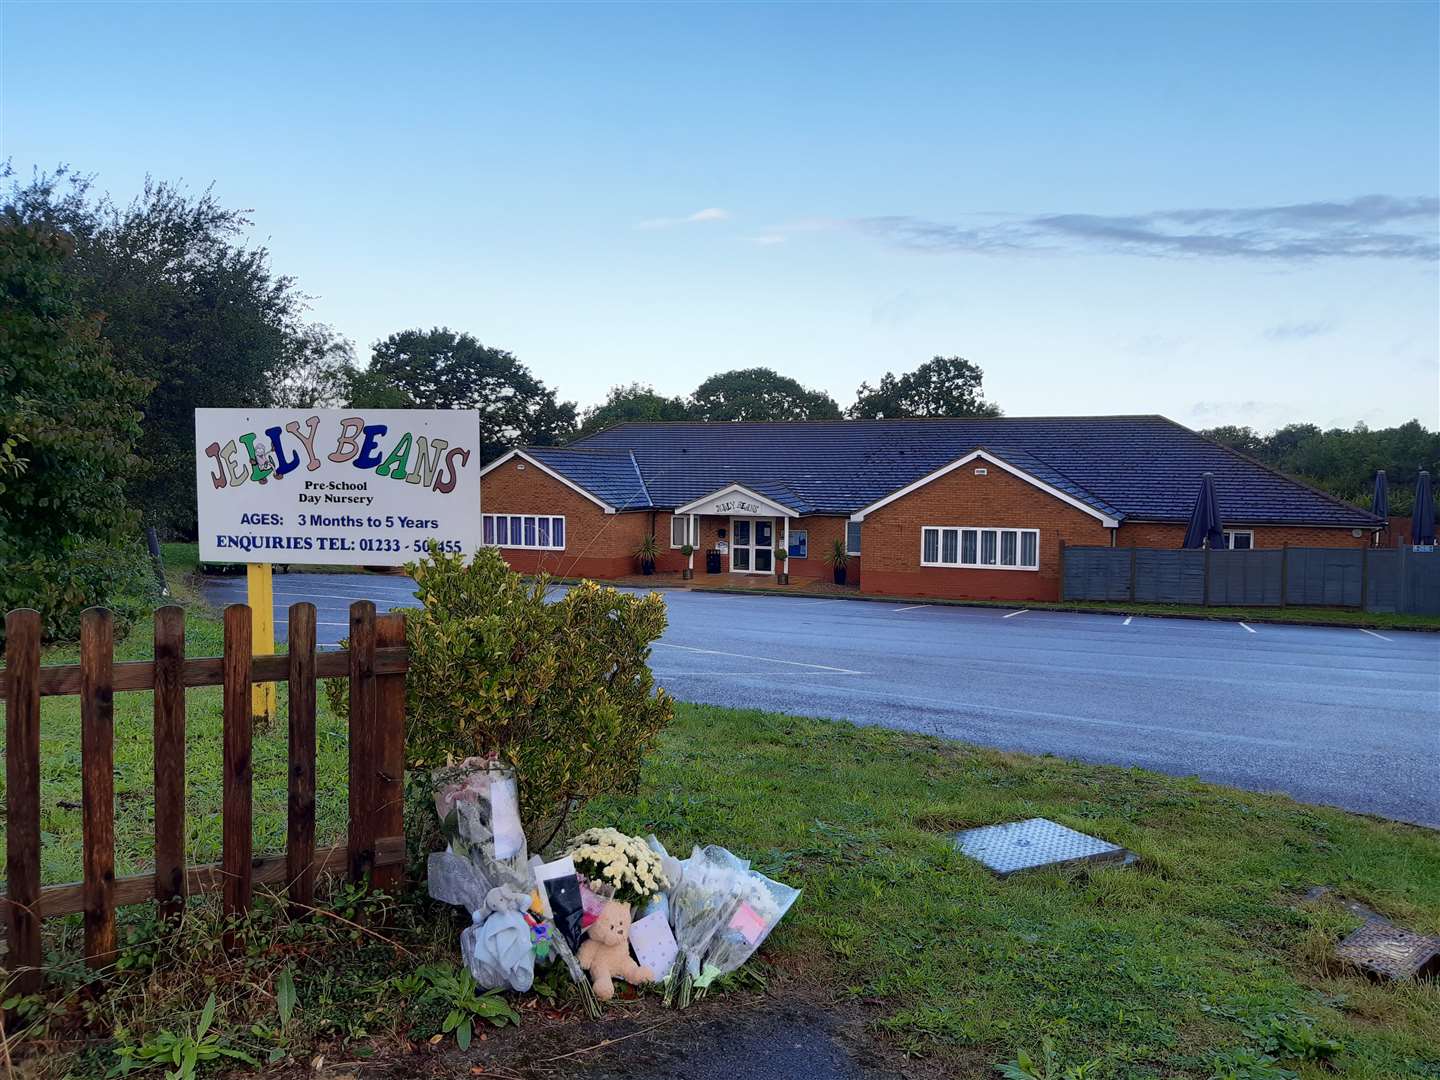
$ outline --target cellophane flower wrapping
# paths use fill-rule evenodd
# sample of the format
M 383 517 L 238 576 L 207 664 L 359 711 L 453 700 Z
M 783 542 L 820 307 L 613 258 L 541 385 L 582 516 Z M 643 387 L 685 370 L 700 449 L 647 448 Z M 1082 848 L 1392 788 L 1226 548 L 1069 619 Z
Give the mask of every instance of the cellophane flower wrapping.
M 488 915 L 487 896 L 492 888 L 504 888 L 529 894 L 536 888 L 522 830 L 517 836 L 518 802 L 514 773 L 492 758 L 473 758 L 432 772 L 435 805 L 447 843 L 446 849 L 429 856 L 427 880 L 430 895 L 438 901 L 462 906 L 470 913 L 473 927 L 481 927 Z M 568 944 L 552 923 L 544 923 L 553 954 L 564 964 L 591 1016 L 599 1016 L 599 1008 L 585 974 Z M 473 961 L 474 932 L 462 934 L 462 957 L 474 975 L 478 967 Z M 497 825 L 502 849 L 508 856 L 497 855 Z
M 677 964 L 683 967 L 683 975 L 691 981 L 701 973 L 701 962 L 713 937 L 730 918 L 747 889 L 744 878 L 748 871 L 748 863 L 725 849 L 713 845 L 693 849 L 691 857 L 681 862 L 680 882 L 669 894 L 670 919 L 680 951 Z
M 737 880 L 738 889 L 728 917 L 712 935 L 694 986 L 703 991 L 716 978 L 739 969 L 755 952 L 799 897 L 799 890 L 775 881 L 755 870 L 749 868 Z
M 469 758 L 456 765 L 437 769 L 432 774 L 435 805 L 447 843 L 447 851 L 470 862 L 493 887 L 499 886 L 529 892 L 533 887 L 530 877 L 524 833 L 518 827 L 518 794 L 514 772 L 490 758 Z

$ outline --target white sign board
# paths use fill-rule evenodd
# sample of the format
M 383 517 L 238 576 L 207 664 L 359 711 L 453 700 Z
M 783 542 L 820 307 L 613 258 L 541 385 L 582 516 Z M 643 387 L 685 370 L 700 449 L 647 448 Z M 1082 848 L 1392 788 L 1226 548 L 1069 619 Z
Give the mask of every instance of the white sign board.
M 481 547 L 479 423 L 475 410 L 204 409 L 196 409 L 196 468 L 200 560 L 216 562 L 398 565 L 421 558 L 433 539 L 445 551 L 469 554 Z

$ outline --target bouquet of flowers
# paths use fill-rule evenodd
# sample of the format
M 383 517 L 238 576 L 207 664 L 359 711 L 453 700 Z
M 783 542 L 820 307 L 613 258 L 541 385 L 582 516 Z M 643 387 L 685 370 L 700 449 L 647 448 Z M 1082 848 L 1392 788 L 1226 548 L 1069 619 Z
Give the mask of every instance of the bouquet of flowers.
M 698 977 L 694 981 L 694 986 L 703 995 L 715 978 L 736 970 L 750 958 L 798 898 L 801 891 L 772 880 L 751 868 L 740 877 L 730 916 L 713 934 Z
M 572 858 L 577 872 L 587 880 L 596 891 L 613 889 L 614 900 L 636 907 L 642 906 L 651 898 L 670 886 L 662 867 L 660 857 L 642 838 L 626 835 L 613 828 L 593 828 L 582 833 L 571 841 L 565 853 Z
M 665 1003 L 669 1004 L 672 995 L 678 990 L 680 1007 L 687 1005 L 692 981 L 701 973 L 701 960 L 713 936 L 734 912 L 741 879 L 748 870 L 748 862 L 739 859 L 727 850 L 716 846 L 695 847 L 690 858 L 681 862 L 680 882 L 670 891 L 669 912 L 679 951 L 675 967 L 666 991 Z

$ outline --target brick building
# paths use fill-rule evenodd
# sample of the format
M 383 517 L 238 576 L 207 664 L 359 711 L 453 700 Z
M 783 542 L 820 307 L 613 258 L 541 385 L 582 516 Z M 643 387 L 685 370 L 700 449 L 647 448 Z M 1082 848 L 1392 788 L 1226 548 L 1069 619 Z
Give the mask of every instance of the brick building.
M 1236 548 L 1364 546 L 1384 523 L 1367 512 L 1271 470 L 1161 416 L 748 423 L 632 423 L 616 426 L 562 448 L 527 448 L 504 455 L 483 470 L 481 497 L 485 542 L 498 546 L 515 569 L 604 579 L 636 572 L 635 549 L 647 534 L 657 537 L 660 571 L 695 570 L 696 575 L 774 575 L 776 547 L 785 547 L 792 581 L 832 577 L 826 556 L 838 544 L 849 556 L 848 579 L 870 594 L 1049 601 L 1059 597 L 1061 545 L 1180 547 L 1204 472 L 1213 472 L 1228 544 Z M 688 560 L 680 550 L 688 540 L 696 550 Z

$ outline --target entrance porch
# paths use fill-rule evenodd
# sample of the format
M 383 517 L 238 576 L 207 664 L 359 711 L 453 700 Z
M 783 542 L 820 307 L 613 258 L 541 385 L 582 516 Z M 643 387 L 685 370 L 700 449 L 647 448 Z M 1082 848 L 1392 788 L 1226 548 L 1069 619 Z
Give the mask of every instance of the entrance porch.
M 673 511 L 671 545 L 675 549 L 687 541 L 695 549 L 687 561 L 687 568 L 695 572 L 698 554 L 700 570 L 711 574 L 718 572 L 734 577 L 771 577 L 786 569 L 784 561 L 776 559 L 776 550 L 790 551 L 790 521 L 799 516 L 795 509 L 741 485 L 733 484 Z

